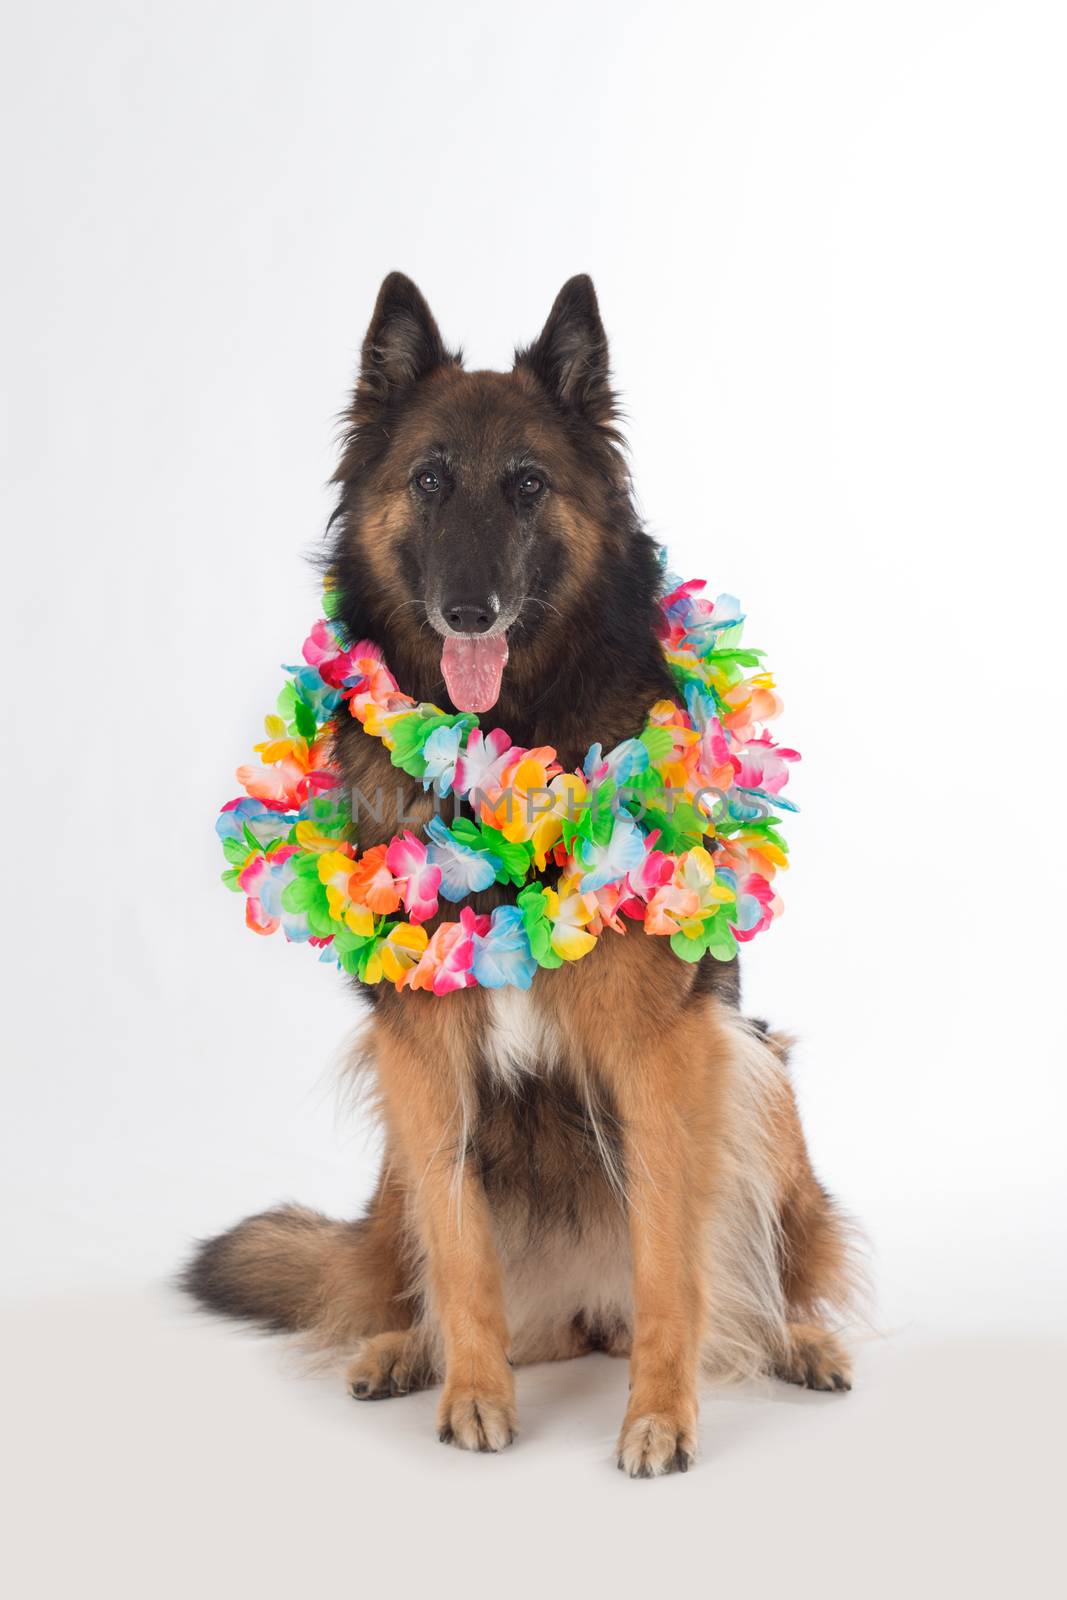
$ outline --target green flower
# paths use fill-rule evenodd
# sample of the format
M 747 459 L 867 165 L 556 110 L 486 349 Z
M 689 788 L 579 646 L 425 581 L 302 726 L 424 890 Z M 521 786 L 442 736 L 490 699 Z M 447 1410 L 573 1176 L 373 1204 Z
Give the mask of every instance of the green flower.
M 593 791 L 594 796 L 591 802 L 584 802 L 577 808 L 575 817 L 565 817 L 562 822 L 562 835 L 564 844 L 569 854 L 575 854 L 575 842 L 580 839 L 601 847 L 606 846 L 611 840 L 615 822 L 615 811 L 613 803 L 616 792 L 616 784 L 608 778 Z
M 467 730 L 477 725 L 476 717 L 468 713 L 449 715 L 423 706 L 397 720 L 389 727 L 389 737 L 392 742 L 390 757 L 392 764 L 417 779 L 422 779 L 426 771 L 426 762 L 423 752 L 430 735 L 438 728 L 459 726 Z
M 642 819 L 642 825 L 646 832 L 658 829 L 661 836 L 657 843 L 657 848 L 679 856 L 694 847 L 702 844 L 708 827 L 708 819 L 688 801 L 676 800 L 669 809 L 652 803 L 647 804 Z
M 317 938 L 327 938 L 345 930 L 343 924 L 332 916 L 330 912 L 326 886 L 321 881 L 318 869 L 319 857 L 317 853 L 295 855 L 292 859 L 293 877 L 282 892 L 282 909 L 295 914 L 304 914 L 311 934 Z
M 510 883 L 519 888 L 525 883 L 533 857 L 533 845 L 527 841 L 514 842 L 506 839 L 502 832 L 488 824 L 478 823 L 461 816 L 453 822 L 450 832 L 456 841 L 470 849 L 487 850 L 501 861 L 501 866 L 496 875 L 496 881 L 501 884 Z
M 546 891 L 541 884 L 535 883 L 527 886 L 517 897 L 517 903 L 522 913 L 524 926 L 532 955 L 539 965 L 546 968 L 561 967 L 563 958 L 554 949 L 551 942 L 552 924 L 548 917 Z
M 671 934 L 670 943 L 673 952 L 681 959 L 692 963 L 700 960 L 705 953 L 710 953 L 714 959 L 725 962 L 733 960 L 737 953 L 737 943 L 727 918 L 719 911 L 708 919 L 700 935 L 692 939 L 681 931 Z
M 377 933 L 367 937 L 360 937 L 346 927 L 334 924 L 333 948 L 341 966 L 346 973 L 362 978 L 366 965 L 378 942 Z

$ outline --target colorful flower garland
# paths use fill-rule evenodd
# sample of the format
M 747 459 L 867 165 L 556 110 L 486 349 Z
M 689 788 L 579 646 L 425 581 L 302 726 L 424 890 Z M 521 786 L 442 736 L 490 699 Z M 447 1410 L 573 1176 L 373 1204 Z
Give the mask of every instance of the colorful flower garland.
M 605 754 L 593 744 L 579 772 L 562 772 L 552 748 L 520 749 L 501 728 L 483 734 L 473 713 L 451 714 L 402 694 L 373 642 L 347 644 L 337 621 L 317 620 L 266 724 L 267 740 L 255 747 L 263 765 L 236 771 L 247 795 L 224 806 L 216 825 L 229 866 L 222 881 L 246 897 L 246 924 L 262 935 L 282 928 L 289 941 L 309 942 L 363 981 L 444 994 L 470 986 L 528 988 L 536 971 L 586 956 L 606 928 L 625 933 L 627 919 L 643 923 L 646 934 L 667 936 L 679 958 L 729 960 L 782 910 L 772 882 L 788 856 L 773 810 L 796 810 L 781 794 L 797 752 L 777 746 L 763 726 L 782 710 L 770 674 L 760 669 L 761 652 L 741 647 L 743 619 L 734 598 L 701 599 L 702 581 L 679 584 L 661 600 L 661 643 L 680 698 L 653 704 L 642 731 Z M 360 854 L 355 847 L 347 798 L 330 756 L 334 721 L 346 705 L 368 735 L 381 739 L 394 765 L 438 794 L 467 799 L 476 817 L 432 818 L 425 826 L 426 843 L 409 831 Z M 481 916 L 467 907 L 428 937 L 423 924 L 438 913 L 440 899 L 455 903 L 496 883 L 517 889 L 515 900 Z M 559 869 L 554 884 L 539 875 Z

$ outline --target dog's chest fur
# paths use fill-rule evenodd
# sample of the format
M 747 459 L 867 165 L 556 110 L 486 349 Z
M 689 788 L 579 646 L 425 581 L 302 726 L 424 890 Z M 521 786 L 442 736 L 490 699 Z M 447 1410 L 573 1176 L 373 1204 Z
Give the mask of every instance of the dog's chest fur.
M 559 1065 L 563 1052 L 563 1039 L 553 1019 L 536 1003 L 529 992 L 514 988 L 492 990 L 489 995 L 488 1022 L 483 1041 L 484 1061 L 493 1074 L 505 1079 L 512 1079 L 521 1074 L 542 1075 Z

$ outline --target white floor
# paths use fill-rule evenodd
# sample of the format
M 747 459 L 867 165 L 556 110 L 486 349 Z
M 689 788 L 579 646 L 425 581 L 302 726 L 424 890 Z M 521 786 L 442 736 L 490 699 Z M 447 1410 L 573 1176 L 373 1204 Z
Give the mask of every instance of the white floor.
M 6 1316 L 11 1348 L 4 1428 L 12 1479 L 3 1504 L 16 1512 L 3 1560 L 11 1597 L 252 1597 L 403 1593 L 671 1595 L 695 1583 L 720 1595 L 923 1596 L 1043 1596 L 1054 1593 L 1063 1569 L 1054 1546 L 1062 1503 L 1063 1344 L 1055 1338 L 904 1332 L 866 1342 L 851 1396 L 823 1396 L 780 1386 L 708 1394 L 703 1415 L 701 1461 L 688 1476 L 632 1483 L 612 1468 L 610 1447 L 625 1402 L 626 1365 L 601 1356 L 519 1372 L 522 1437 L 501 1457 L 466 1456 L 435 1442 L 432 1393 L 366 1406 L 348 1400 L 336 1375 L 304 1370 L 285 1345 L 202 1316 L 167 1289 L 39 1297 Z

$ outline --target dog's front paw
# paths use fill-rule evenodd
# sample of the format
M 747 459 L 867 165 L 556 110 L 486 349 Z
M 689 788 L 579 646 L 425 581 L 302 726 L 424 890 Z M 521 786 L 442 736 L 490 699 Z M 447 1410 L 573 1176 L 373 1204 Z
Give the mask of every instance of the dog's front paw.
M 438 1437 L 441 1442 L 453 1444 L 462 1449 L 483 1452 L 497 1452 L 511 1444 L 517 1431 L 517 1418 L 513 1390 L 506 1388 L 492 1391 L 447 1385 L 438 1410 Z
M 696 1424 L 668 1414 L 654 1412 L 634 1415 L 628 1412 L 621 1431 L 617 1448 L 617 1462 L 619 1469 L 633 1478 L 648 1478 L 677 1471 L 686 1472 L 696 1457 Z

